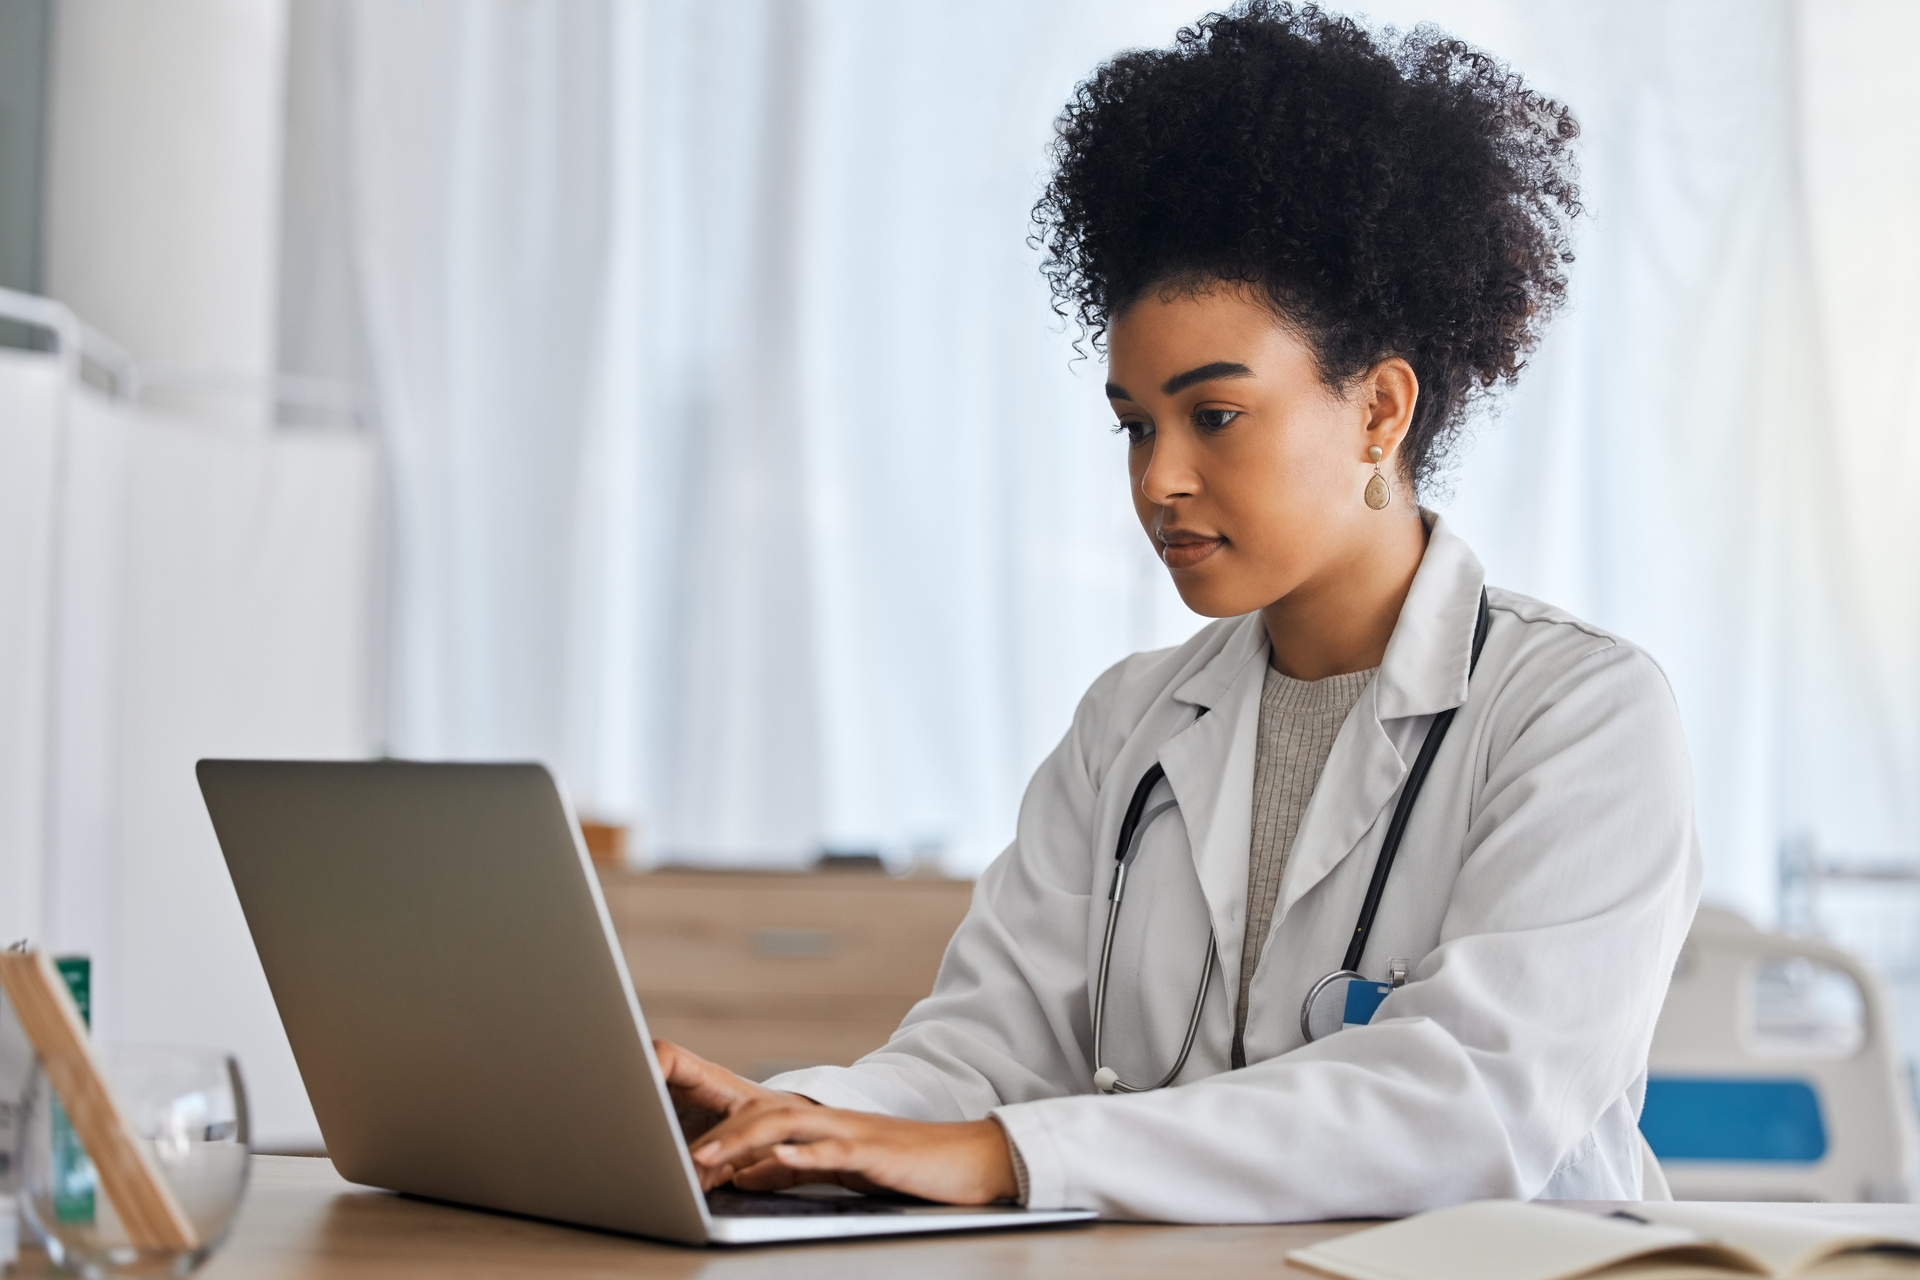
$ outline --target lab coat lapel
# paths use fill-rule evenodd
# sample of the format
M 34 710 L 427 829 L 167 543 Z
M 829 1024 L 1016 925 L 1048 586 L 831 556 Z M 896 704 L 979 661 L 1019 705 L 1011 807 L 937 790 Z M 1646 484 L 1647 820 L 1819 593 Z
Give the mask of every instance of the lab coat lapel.
M 1272 924 L 1277 928 L 1291 907 L 1366 839 L 1408 772 L 1424 735 L 1425 718 L 1466 701 L 1473 631 L 1485 572 L 1471 550 L 1433 513 L 1422 511 L 1429 524 L 1428 545 L 1376 676 L 1342 726 L 1299 828 L 1283 877 Z
M 1375 678 L 1341 728 L 1299 826 L 1282 879 L 1272 925 L 1279 926 L 1294 903 L 1320 881 L 1362 841 L 1410 769 L 1410 759 L 1403 756 L 1379 718 L 1375 705 Z
M 1174 693 L 1177 700 L 1209 708 L 1197 721 L 1162 745 L 1158 757 L 1179 805 L 1195 867 L 1215 933 L 1220 963 L 1226 975 L 1238 975 L 1244 934 L 1255 748 L 1267 645 L 1261 616 L 1249 615 L 1219 654 Z M 1230 980 L 1225 985 L 1230 1006 L 1237 997 L 1236 984 Z

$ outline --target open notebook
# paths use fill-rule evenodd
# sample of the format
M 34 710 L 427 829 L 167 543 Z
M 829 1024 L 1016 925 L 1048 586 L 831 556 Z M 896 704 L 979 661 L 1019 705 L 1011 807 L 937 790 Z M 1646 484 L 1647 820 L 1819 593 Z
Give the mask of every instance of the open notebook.
M 1810 1280 L 1920 1280 L 1920 1239 L 1881 1236 L 1864 1228 L 1713 1206 L 1669 1203 L 1637 1205 L 1630 1215 L 1605 1216 L 1538 1204 L 1491 1201 L 1457 1205 L 1326 1241 L 1288 1254 L 1289 1261 L 1349 1280 L 1572 1280 L 1576 1277 L 1618 1277 L 1622 1280 L 1715 1280 L 1731 1276 L 1806 1277 Z

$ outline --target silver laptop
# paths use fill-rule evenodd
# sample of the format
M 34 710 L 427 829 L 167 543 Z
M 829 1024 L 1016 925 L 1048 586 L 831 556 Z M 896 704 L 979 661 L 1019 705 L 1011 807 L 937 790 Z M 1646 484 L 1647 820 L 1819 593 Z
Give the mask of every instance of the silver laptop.
M 700 1190 L 632 985 L 566 796 L 548 770 L 533 764 L 332 763 L 202 760 L 199 784 L 334 1166 L 350 1181 L 441 1200 L 687 1243 L 737 1244 L 1076 1222 L 1092 1212 L 950 1207 L 890 1197 Z

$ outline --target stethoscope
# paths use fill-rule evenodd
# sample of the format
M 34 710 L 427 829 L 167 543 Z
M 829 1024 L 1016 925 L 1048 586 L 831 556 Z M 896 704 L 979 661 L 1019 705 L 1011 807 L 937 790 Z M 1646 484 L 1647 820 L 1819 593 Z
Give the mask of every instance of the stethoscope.
M 1184 1068 L 1196 1038 L 1217 955 L 1216 930 L 1210 929 L 1199 982 L 1180 1051 L 1170 1070 L 1152 1086 L 1129 1085 L 1102 1062 L 1104 1012 L 1114 935 L 1129 871 L 1151 822 L 1178 805 L 1172 798 L 1147 809 L 1148 798 L 1166 773 L 1156 760 L 1141 777 L 1122 820 L 1115 855 L 1116 865 L 1109 893 L 1109 906 L 1095 990 L 1093 1029 L 1094 1085 L 1103 1093 L 1136 1093 L 1162 1088 L 1172 1083 Z M 1300 1024 L 1303 1037 L 1310 1042 L 1322 1034 L 1313 1017 L 1318 999 L 1342 980 L 1365 980 L 1358 969 L 1393 865 L 1413 807 L 1458 708 L 1450 708 L 1435 715 L 1396 805 L 1341 967 L 1315 982 L 1302 1004 Z M 1477 667 L 1490 622 L 1489 600 L 1483 587 L 1480 597 L 1470 660 L 1469 679 Z

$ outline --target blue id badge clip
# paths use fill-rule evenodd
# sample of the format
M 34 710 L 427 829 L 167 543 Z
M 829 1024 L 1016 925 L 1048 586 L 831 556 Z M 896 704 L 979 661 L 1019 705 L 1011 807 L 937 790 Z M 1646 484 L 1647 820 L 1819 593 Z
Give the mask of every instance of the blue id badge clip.
M 1385 998 L 1394 988 L 1391 984 L 1356 980 L 1347 982 L 1342 1029 L 1367 1025 Z
M 1351 980 L 1347 983 L 1341 1029 L 1369 1025 L 1380 1005 L 1393 990 L 1405 984 L 1410 966 L 1407 960 L 1395 957 L 1388 961 L 1389 977 L 1388 982 L 1374 982 L 1361 979 Z

